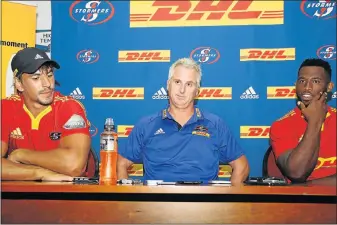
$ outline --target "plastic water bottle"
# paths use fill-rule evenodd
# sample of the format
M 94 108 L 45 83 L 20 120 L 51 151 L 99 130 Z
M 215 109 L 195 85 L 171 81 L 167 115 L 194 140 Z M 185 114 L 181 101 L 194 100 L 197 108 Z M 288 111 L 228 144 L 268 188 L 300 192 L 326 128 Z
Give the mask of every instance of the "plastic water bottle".
M 116 184 L 117 182 L 117 163 L 118 141 L 118 135 L 115 131 L 115 129 L 114 122 L 112 118 L 107 118 L 105 122 L 104 129 L 100 136 L 100 157 L 101 161 L 100 166 L 100 184 Z

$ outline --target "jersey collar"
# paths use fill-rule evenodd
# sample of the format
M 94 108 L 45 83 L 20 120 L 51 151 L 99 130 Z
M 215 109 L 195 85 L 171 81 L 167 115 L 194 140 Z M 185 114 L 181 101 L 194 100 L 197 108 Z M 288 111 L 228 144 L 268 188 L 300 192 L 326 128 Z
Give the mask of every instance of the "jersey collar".
M 195 107 L 193 116 L 192 117 L 190 120 L 191 122 L 195 122 L 199 120 L 202 120 L 204 117 L 200 109 L 196 107 Z M 170 107 L 165 108 L 167 109 L 163 109 L 161 113 L 163 121 L 165 119 L 169 119 L 173 120 L 173 118 L 171 114 L 169 113 L 168 108 Z

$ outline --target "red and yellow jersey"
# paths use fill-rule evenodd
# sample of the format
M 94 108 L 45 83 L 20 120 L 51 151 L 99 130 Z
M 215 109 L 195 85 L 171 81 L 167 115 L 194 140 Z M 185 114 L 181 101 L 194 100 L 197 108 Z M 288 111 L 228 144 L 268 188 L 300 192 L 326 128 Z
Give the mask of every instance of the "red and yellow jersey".
M 305 132 L 307 127 L 307 123 L 304 118 L 300 110 L 296 106 L 296 108 L 288 113 L 283 117 L 277 121 L 272 124 L 270 131 L 270 136 L 272 147 L 277 159 L 283 152 L 296 148 L 303 136 Z M 308 178 L 308 180 L 318 179 L 321 178 L 336 174 L 336 109 L 328 106 L 328 112 L 324 124 L 322 125 L 321 132 L 320 145 L 319 156 L 316 167 Z
M 1 100 L 2 107 L 1 118 L 1 122 L 2 126 L 1 131 L 1 140 L 8 144 L 8 148 L 9 152 L 18 148 L 22 148 L 39 151 L 45 151 L 57 148 L 59 146 L 61 138 L 77 133 L 81 133 L 89 135 L 89 128 L 90 124 L 86 116 L 85 110 L 82 104 L 71 97 L 63 96 L 58 92 L 54 92 L 54 102 L 46 108 L 35 117 L 33 116 L 24 103 L 22 95 L 13 95 L 5 99 Z

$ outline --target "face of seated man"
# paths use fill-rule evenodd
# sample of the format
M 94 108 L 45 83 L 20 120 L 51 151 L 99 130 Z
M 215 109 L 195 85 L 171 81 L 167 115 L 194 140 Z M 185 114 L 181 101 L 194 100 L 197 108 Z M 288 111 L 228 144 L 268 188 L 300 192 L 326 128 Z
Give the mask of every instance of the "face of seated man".
M 305 106 L 308 106 L 312 100 L 323 92 L 331 91 L 333 87 L 333 85 L 325 71 L 324 68 L 317 66 L 305 66 L 300 69 L 296 83 L 296 93 L 299 99 L 303 102 Z

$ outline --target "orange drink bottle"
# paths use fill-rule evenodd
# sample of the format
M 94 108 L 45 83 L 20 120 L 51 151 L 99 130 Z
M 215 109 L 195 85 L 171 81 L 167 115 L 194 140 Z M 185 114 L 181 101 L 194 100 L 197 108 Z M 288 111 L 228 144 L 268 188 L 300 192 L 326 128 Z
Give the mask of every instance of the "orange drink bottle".
M 117 183 L 117 163 L 118 141 L 118 135 L 115 130 L 114 122 L 112 118 L 107 118 L 105 122 L 104 129 L 100 136 L 100 176 L 99 175 L 100 184 L 112 185 Z

